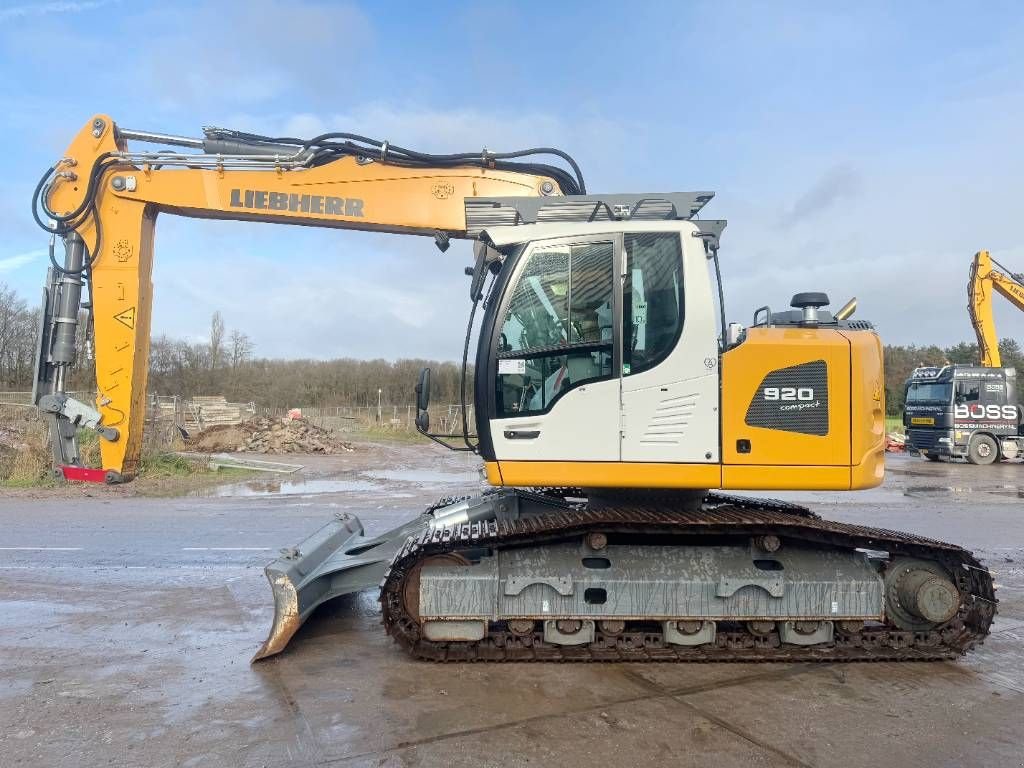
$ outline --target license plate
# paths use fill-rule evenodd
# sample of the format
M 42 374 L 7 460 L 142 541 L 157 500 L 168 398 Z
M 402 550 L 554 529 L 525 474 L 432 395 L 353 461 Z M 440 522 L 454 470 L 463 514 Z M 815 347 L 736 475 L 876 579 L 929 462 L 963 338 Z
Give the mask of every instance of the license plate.
M 936 420 L 932 417 L 911 417 L 911 425 L 934 425 Z

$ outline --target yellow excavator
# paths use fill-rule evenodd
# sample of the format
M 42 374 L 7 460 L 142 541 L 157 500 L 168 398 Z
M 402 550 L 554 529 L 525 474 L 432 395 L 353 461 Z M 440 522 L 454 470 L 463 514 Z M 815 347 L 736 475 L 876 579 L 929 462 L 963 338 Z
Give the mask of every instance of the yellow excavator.
M 1001 368 L 1002 364 L 993 314 L 993 298 L 995 293 L 1001 295 L 1020 311 L 1024 312 L 1024 273 L 1014 273 L 993 259 L 987 250 L 976 252 L 971 265 L 968 292 L 968 310 L 972 326 L 976 334 L 979 350 L 979 365 L 990 368 Z
M 385 629 L 413 657 L 440 660 L 927 660 L 957 657 L 987 635 L 996 606 L 991 576 L 970 553 L 957 546 L 906 534 L 823 520 L 804 506 L 722 491 L 772 489 L 852 490 L 877 486 L 885 473 L 882 347 L 870 323 L 851 319 L 854 301 L 832 314 L 823 292 L 796 293 L 787 311 L 760 307 L 749 326 L 727 322 L 718 248 L 726 222 L 699 217 L 713 193 L 588 194 L 578 164 L 560 149 L 429 154 L 346 132 L 300 140 L 209 128 L 200 139 L 128 129 L 100 114 L 89 121 L 36 186 L 32 211 L 41 226 L 64 243 L 63 261 L 52 250 L 39 337 L 35 401 L 50 422 L 57 468 L 65 479 L 121 482 L 135 474 L 140 450 L 149 342 L 154 223 L 161 214 L 428 235 L 443 250 L 454 237 L 474 240 L 469 325 L 463 349 L 463 400 L 476 311 L 482 308 L 472 385 L 477 434 L 436 435 L 429 431 L 430 370 L 416 383 L 419 431 L 447 447 L 480 455 L 491 489 L 473 496 L 444 499 L 393 531 L 369 538 L 356 518 L 343 513 L 266 567 L 275 602 L 274 626 L 256 659 L 278 653 L 316 606 L 338 595 L 379 587 Z M 95 348 L 96 403 L 79 403 L 65 391 L 82 306 L 90 313 L 85 330 Z M 100 435 L 102 468 L 82 467 L 75 438 L 80 428 Z

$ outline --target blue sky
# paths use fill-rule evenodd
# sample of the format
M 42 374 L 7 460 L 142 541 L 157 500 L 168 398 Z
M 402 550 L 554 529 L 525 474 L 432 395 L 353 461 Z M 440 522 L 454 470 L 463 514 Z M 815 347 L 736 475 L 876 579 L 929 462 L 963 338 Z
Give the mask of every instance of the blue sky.
M 0 118 L 7 154 L 0 182 L 0 279 L 34 300 L 45 274 L 45 236 L 31 222 L 27 203 L 36 180 L 92 114 L 105 111 L 124 127 L 195 135 L 207 124 L 260 132 L 311 135 L 327 130 L 355 131 L 432 151 L 495 150 L 541 144 L 561 146 L 580 160 L 591 191 L 716 190 L 707 216 L 730 219 L 722 251 L 729 319 L 747 321 L 757 305 L 783 306 L 797 290 L 826 290 L 837 305 L 856 293 L 862 317 L 875 320 L 884 339 L 896 343 L 950 343 L 971 338 L 964 297 L 969 258 L 979 247 L 1024 272 L 1024 141 L 1024 9 L 1018 4 L 638 3 L 338 3 L 265 0 L 175 3 L 0 0 Z M 461 243 L 442 256 L 427 239 L 239 223 L 201 222 L 162 216 L 157 225 L 154 332 L 202 340 L 214 309 L 252 336 L 261 355 L 455 358 L 461 353 L 469 246 Z M 999 334 L 1024 340 L 1024 315 L 998 307 Z

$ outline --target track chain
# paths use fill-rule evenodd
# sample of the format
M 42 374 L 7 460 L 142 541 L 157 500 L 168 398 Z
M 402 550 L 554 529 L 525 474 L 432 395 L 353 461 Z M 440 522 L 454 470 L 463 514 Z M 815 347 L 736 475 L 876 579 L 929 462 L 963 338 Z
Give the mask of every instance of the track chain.
M 562 511 L 514 520 L 475 522 L 449 528 L 430 529 L 410 538 L 395 555 L 382 582 L 380 597 L 386 631 L 414 657 L 434 661 L 676 661 L 705 662 L 830 661 L 920 661 L 956 658 L 984 640 L 997 609 L 992 576 L 969 551 L 955 545 L 895 531 L 822 520 L 807 509 L 783 502 L 712 493 L 700 510 L 688 511 L 664 507 L 591 508 L 566 502 Z M 523 637 L 499 628 L 477 642 L 432 642 L 420 636 L 419 623 L 408 614 L 402 601 L 405 580 L 416 564 L 429 557 L 465 549 L 539 545 L 581 536 L 591 530 L 629 534 L 745 537 L 771 534 L 816 545 L 874 550 L 937 561 L 951 573 L 964 599 L 955 617 L 945 625 L 929 631 L 910 631 L 872 625 L 852 634 L 837 630 L 832 646 L 781 645 L 776 631 L 764 636 L 721 628 L 713 645 L 679 646 L 666 643 L 657 624 L 611 636 L 598 631 L 595 642 L 580 647 L 546 644 L 540 631 Z M 518 492 L 526 496 L 536 492 L 550 502 L 561 489 Z

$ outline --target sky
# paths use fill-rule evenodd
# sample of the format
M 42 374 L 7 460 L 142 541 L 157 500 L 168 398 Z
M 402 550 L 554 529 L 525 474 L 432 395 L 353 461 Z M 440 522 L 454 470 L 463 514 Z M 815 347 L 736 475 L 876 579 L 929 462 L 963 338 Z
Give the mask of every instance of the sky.
M 860 318 L 873 320 L 886 343 L 946 345 L 973 338 L 966 311 L 966 283 L 971 255 L 983 247 L 1014 270 L 1024 272 L 1024 7 L 1017 3 L 963 3 L 491 2 L 332 3 L 302 0 L 229 2 L 113 0 L 0 0 L 0 123 L 6 151 L 0 182 L 0 279 L 34 302 L 44 279 L 46 235 L 30 220 L 29 201 L 37 180 L 94 113 L 108 113 L 125 128 L 198 136 L 205 124 L 269 134 L 310 136 L 328 130 L 362 133 L 425 151 L 501 150 L 541 145 L 562 147 L 578 158 L 591 192 L 716 191 L 704 215 L 729 220 L 721 251 L 728 319 L 746 323 L 759 305 L 783 309 L 794 292 L 823 289 L 837 307 L 856 294 Z M 251 336 L 261 357 L 459 358 L 468 309 L 468 243 L 457 243 L 444 255 L 426 238 L 244 223 L 199 221 L 164 215 L 157 222 L 153 332 L 201 342 L 214 311 Z M 1024 315 L 998 303 L 998 334 L 1024 340 Z

